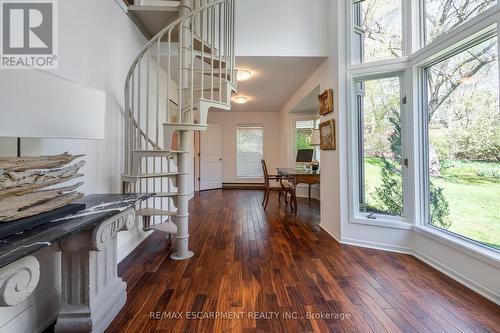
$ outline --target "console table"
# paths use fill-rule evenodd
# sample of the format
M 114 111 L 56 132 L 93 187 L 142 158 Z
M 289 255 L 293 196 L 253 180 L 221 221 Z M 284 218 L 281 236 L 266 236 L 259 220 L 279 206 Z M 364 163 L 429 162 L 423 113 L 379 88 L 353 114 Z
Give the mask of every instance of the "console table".
M 50 221 L 33 229 L 1 239 L 0 244 L 0 307 L 14 306 L 27 299 L 36 288 L 40 276 L 39 263 L 32 254 L 44 247 L 52 246 L 61 253 L 62 295 L 62 304 L 55 328 L 55 332 L 103 332 L 126 302 L 126 283 L 117 274 L 117 233 L 123 230 L 130 230 L 135 224 L 135 208 L 138 203 L 149 198 L 150 195 L 109 195 L 88 195 L 79 202 L 86 204 L 86 209 L 72 215 Z

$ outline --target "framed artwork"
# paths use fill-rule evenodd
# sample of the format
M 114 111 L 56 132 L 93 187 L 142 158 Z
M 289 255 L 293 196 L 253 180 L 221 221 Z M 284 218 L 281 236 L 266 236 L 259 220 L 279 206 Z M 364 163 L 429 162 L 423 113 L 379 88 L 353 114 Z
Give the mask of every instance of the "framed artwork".
M 323 150 L 336 150 L 336 139 L 335 124 L 335 120 L 331 119 L 319 124 L 320 136 L 320 148 Z
M 320 115 L 325 115 L 329 113 L 333 112 L 333 90 L 331 89 L 327 89 L 324 93 L 318 96 L 318 97 L 320 104 Z

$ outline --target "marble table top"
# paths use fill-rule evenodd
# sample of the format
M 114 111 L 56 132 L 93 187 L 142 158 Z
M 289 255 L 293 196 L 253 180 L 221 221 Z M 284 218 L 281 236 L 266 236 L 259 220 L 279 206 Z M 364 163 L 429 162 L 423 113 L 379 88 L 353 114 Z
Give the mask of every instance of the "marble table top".
M 59 240 L 68 236 L 95 225 L 112 217 L 129 208 L 134 207 L 138 203 L 152 196 L 148 194 L 104 194 L 102 195 L 91 195 L 87 196 L 76 202 L 86 204 L 86 209 L 71 215 L 61 218 L 49 221 L 45 224 L 30 230 L 10 236 L 0 240 L 0 268 L 50 245 Z

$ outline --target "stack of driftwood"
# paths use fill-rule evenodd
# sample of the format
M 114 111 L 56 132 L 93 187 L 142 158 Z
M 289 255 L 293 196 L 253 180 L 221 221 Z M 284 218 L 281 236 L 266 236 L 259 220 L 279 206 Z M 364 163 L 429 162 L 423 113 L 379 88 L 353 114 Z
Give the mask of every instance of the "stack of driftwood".
M 69 166 L 74 160 L 83 156 L 65 153 L 60 155 L 31 157 L 0 157 L 0 222 L 7 222 L 31 216 L 62 207 L 82 197 L 82 193 L 77 192 L 77 188 L 84 183 L 79 182 L 69 186 L 58 187 L 57 185 L 82 176 L 78 172 L 85 164 L 84 160 Z

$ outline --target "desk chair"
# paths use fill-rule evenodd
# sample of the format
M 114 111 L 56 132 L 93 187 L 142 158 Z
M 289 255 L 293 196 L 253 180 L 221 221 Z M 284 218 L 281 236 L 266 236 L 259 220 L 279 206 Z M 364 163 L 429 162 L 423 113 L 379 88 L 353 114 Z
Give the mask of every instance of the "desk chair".
M 290 192 L 291 198 L 291 206 L 292 212 L 294 209 L 293 205 L 294 201 L 294 186 L 289 182 L 281 177 L 277 175 L 269 175 L 268 172 L 266 162 L 262 159 L 261 161 L 264 175 L 265 185 L 265 192 L 262 204 L 265 210 L 268 203 L 269 195 L 271 191 L 279 191 L 279 195 L 278 200 L 280 201 L 282 193 L 286 194 L 285 195 L 285 202 L 287 206 L 288 204 L 287 196 Z

